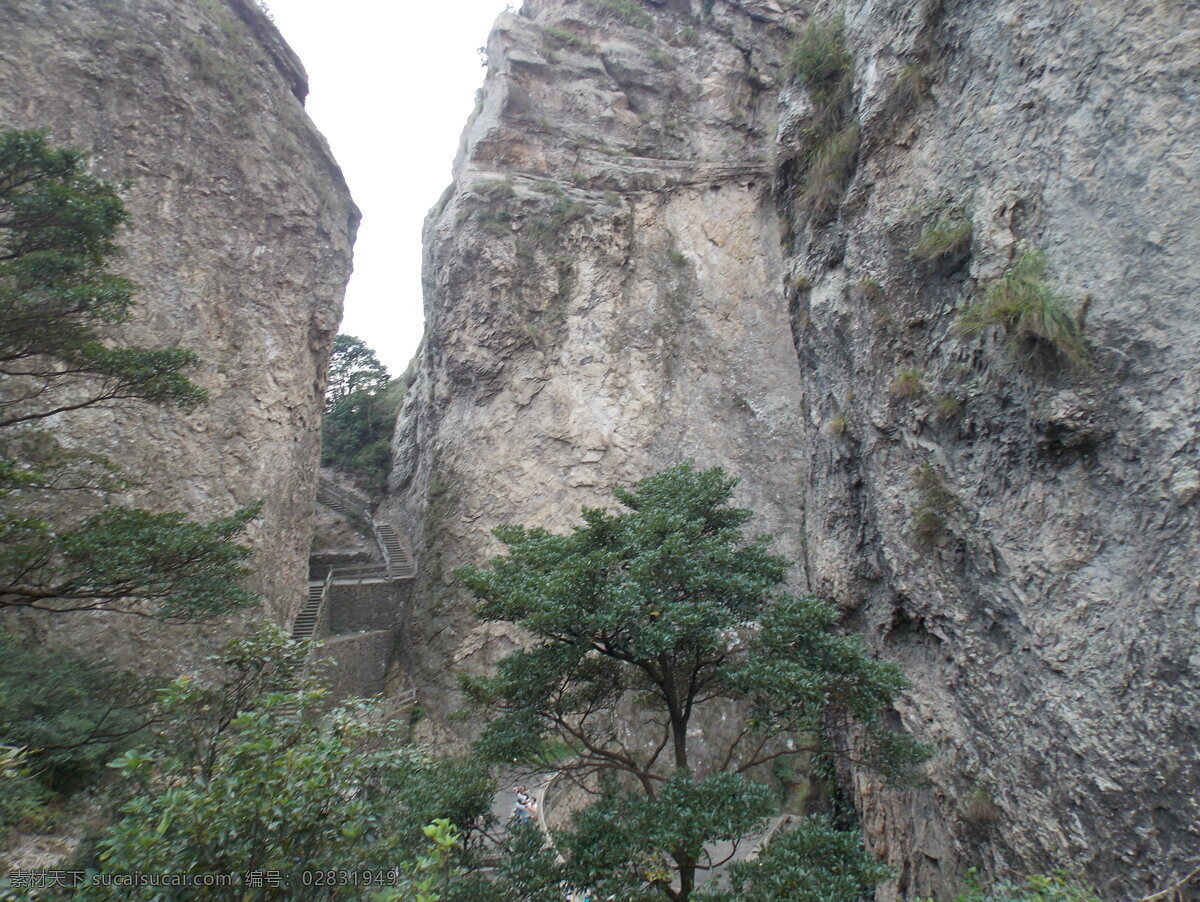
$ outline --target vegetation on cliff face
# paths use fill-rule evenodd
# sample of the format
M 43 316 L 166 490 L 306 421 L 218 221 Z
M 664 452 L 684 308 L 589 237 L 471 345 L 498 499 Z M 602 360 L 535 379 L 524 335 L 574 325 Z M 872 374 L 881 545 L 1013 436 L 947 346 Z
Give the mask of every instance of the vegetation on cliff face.
M 193 522 L 182 513 L 158 513 L 104 502 L 124 485 L 118 467 L 103 457 L 63 446 L 43 425 L 53 416 L 79 410 L 142 403 L 166 404 L 187 410 L 205 402 L 206 393 L 183 374 L 198 358 L 185 348 L 147 349 L 114 340 L 115 327 L 131 324 L 134 285 L 110 271 L 118 230 L 129 219 L 115 184 L 91 177 L 81 151 L 53 148 L 42 131 L 0 132 L 0 502 L 0 607 L 23 607 L 52 612 L 88 610 L 133 611 L 181 621 L 211 616 L 251 604 L 255 597 L 240 586 L 248 551 L 234 541 L 258 511 L 251 507 L 207 523 Z
M 746 541 L 741 530 L 752 512 L 728 506 L 736 481 L 717 468 L 700 472 L 684 463 L 614 493 L 627 512 L 584 509 L 584 524 L 566 536 L 514 526 L 495 530 L 509 550 L 486 570 L 465 567 L 456 574 L 478 597 L 481 618 L 516 624 L 534 640 L 502 660 L 495 675 L 462 678 L 468 697 L 495 715 L 483 731 L 479 751 L 491 760 L 549 765 L 548 748 L 568 748 L 570 756 L 551 765 L 586 787 L 596 798 L 554 842 L 564 857 L 563 882 L 623 898 L 694 899 L 697 874 L 721 862 L 714 843 L 746 841 L 776 808 L 774 793 L 754 777 L 775 763 L 803 770 L 848 754 L 829 735 L 831 725 L 855 723 L 868 736 L 855 763 L 900 778 L 925 755 L 923 748 L 885 727 L 884 714 L 906 683 L 898 668 L 868 656 L 858 638 L 835 634 L 836 608 L 812 596 L 794 596 L 781 589 L 789 564 L 768 550 L 768 538 Z M 828 826 L 807 825 L 800 840 L 740 871 L 746 898 L 771 898 L 767 886 L 792 886 L 796 899 L 817 899 L 822 880 L 785 876 L 788 867 L 857 875 L 843 898 L 851 898 L 881 877 L 857 841 Z M 696 729 L 706 716 L 718 718 L 723 727 L 697 742 Z M 809 846 L 824 848 L 824 858 L 798 859 Z M 735 898 L 714 890 L 704 898 Z
M 0 131 L 0 607 L 62 613 L 92 610 L 135 613 L 175 621 L 204 620 L 252 604 L 257 598 L 241 585 L 250 551 L 236 541 L 259 508 L 252 507 L 203 523 L 178 512 L 161 513 L 109 502 L 112 494 L 128 487 L 118 466 L 104 457 L 62 444 L 51 430 L 54 417 L 74 411 L 151 403 L 191 410 L 205 401 L 206 393 L 183 374 L 198 358 L 182 348 L 148 349 L 115 340 L 116 327 L 132 325 L 134 285 L 110 271 L 119 229 L 128 219 L 117 185 L 90 176 L 81 151 L 53 147 L 41 131 Z M 38 824 L 55 798 L 88 782 L 117 743 L 145 726 L 145 689 L 129 679 L 61 652 L 52 654 L 5 635 L 0 638 L 4 659 L 0 674 L 0 748 L 9 764 L 0 777 L 0 824 Z
M 998 326 L 1003 332 L 1009 352 L 1015 359 L 1028 361 L 1040 357 L 1080 364 L 1086 359 L 1087 346 L 1077 317 L 1069 303 L 1048 279 L 1046 253 L 1026 246 L 1002 276 L 988 285 L 981 300 L 964 308 L 958 316 L 957 325 L 966 334 L 977 334 L 992 326 Z
M 861 130 L 850 114 L 855 62 L 845 46 L 842 21 L 813 19 L 789 49 L 784 68 L 786 73 L 807 88 L 813 107 L 810 121 L 799 138 L 795 156 L 802 166 L 796 201 L 799 208 L 818 221 L 826 219 L 836 208 L 853 172 Z

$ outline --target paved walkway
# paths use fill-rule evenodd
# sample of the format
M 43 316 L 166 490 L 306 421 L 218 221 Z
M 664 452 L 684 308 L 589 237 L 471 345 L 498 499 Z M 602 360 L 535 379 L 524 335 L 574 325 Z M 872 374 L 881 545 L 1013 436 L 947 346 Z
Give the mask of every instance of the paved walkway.
M 513 772 L 502 775 L 499 783 L 500 789 L 493 797 L 492 810 L 497 826 L 494 835 L 500 841 L 507 833 L 516 808 L 515 787 L 525 786 L 527 791 L 536 801 L 539 815 L 538 820 L 539 827 L 545 831 L 544 810 L 545 791 L 555 775 L 547 772 Z
M 515 787 L 524 786 L 537 802 L 537 824 L 549 836 L 547 825 L 547 791 L 559 776 L 558 772 L 512 772 L 504 775 L 500 781 L 500 789 L 493 798 L 492 813 L 497 821 L 496 840 L 501 842 L 507 834 L 516 806 Z M 696 886 L 720 879 L 725 868 L 736 862 L 755 858 L 778 830 L 786 826 L 792 816 L 784 815 L 770 818 L 761 830 L 744 838 L 735 845 L 729 842 L 708 843 L 704 848 L 706 862 L 721 863 L 713 869 L 697 870 Z

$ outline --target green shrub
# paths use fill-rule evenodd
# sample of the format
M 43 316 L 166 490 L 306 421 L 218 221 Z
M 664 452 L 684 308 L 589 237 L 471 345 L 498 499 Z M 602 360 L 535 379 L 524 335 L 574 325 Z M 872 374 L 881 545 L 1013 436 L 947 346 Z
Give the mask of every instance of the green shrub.
M 925 388 L 922 375 L 918 370 L 907 368 L 898 371 L 890 384 L 890 393 L 895 397 L 911 401 L 917 400 L 924 394 Z
M 636 27 L 647 29 L 653 25 L 653 18 L 632 0 L 586 0 L 590 5 L 598 11 Z
M 668 53 L 656 47 L 650 49 L 649 54 L 654 63 L 657 68 L 668 69 L 672 69 L 676 68 L 676 63 L 673 57 Z
M 938 397 L 934 405 L 936 413 L 940 418 L 949 420 L 958 416 L 962 409 L 963 403 L 959 397 L 951 394 L 943 394 Z
M 20 761 L 7 769 L 0 792 L 0 825 L 38 819 L 42 804 L 94 782 L 119 744 L 127 742 L 145 726 L 150 716 L 145 712 L 151 697 L 148 688 L 135 677 L 89 663 L 71 653 L 22 643 L 0 631 L 0 748 L 25 750 Z
M 785 73 L 799 81 L 808 89 L 813 107 L 811 123 L 800 138 L 803 163 L 798 200 L 800 207 L 819 220 L 825 217 L 836 208 L 853 172 L 859 135 L 858 125 L 849 123 L 848 109 L 853 81 L 853 60 L 844 45 L 841 19 L 812 21 L 791 47 L 785 60 Z
M 568 30 L 551 26 L 543 28 L 544 43 L 549 47 L 558 49 L 569 48 L 577 50 L 596 51 L 596 47 L 582 37 Z
M 358 701 L 321 715 L 323 691 L 314 680 L 300 678 L 308 648 L 285 637 L 273 627 L 233 640 L 201 679 L 181 677 L 160 694 L 167 731 L 157 742 L 119 757 L 109 765 L 129 779 L 134 795 L 99 842 L 98 864 L 102 873 L 188 874 L 274 871 L 296 891 L 279 898 L 363 899 L 361 887 L 333 887 L 304 894 L 303 871 L 388 869 L 420 856 L 427 845 L 425 828 L 434 817 L 445 818 L 464 834 L 486 821 L 494 790 L 486 770 L 474 764 L 435 759 L 404 741 L 405 723 L 382 720 L 370 704 Z M 159 900 L 162 888 L 98 887 L 82 892 L 81 899 Z M 173 889 L 169 898 L 179 901 L 214 899 L 211 888 Z
M 1087 357 L 1087 347 L 1078 321 L 1069 308 L 1068 303 L 1046 279 L 1047 262 L 1044 252 L 1026 247 L 1004 275 L 987 286 L 983 300 L 964 309 L 957 318 L 958 328 L 966 334 L 976 334 L 993 325 L 1004 329 L 1010 354 L 1017 358 L 1035 356 L 1041 353 L 1079 364 Z
M 967 871 L 967 888 L 954 898 L 953 902 L 1100 902 L 1099 896 L 1093 891 L 1085 887 L 1065 871 L 1059 870 L 1048 874 L 1028 876 L 1015 883 L 1008 880 L 1001 881 L 986 890 L 980 885 L 975 869 Z M 933 902 L 933 899 L 919 899 L 914 902 Z
M 963 818 L 974 827 L 986 827 L 996 823 L 1001 819 L 1001 813 L 995 804 L 990 793 L 982 787 L 977 787 L 963 800 L 962 811 Z
M 10 827 L 19 826 L 29 829 L 40 829 L 47 825 L 47 810 L 46 803 L 50 794 L 37 780 L 28 765 L 28 752 L 22 747 L 0 745 L 0 836 Z
M 853 60 L 845 47 L 843 33 L 843 21 L 838 18 L 826 20 L 812 20 L 789 49 L 784 64 L 786 75 L 800 81 L 810 89 L 842 79 L 852 68 Z
M 938 216 L 924 225 L 917 241 L 910 253 L 910 260 L 921 263 L 932 262 L 968 250 L 972 239 L 973 227 L 969 218 L 960 211 L 951 211 Z
M 841 18 L 833 20 L 813 21 L 793 45 L 785 60 L 785 72 L 799 81 L 807 88 L 813 104 L 813 122 L 809 136 L 813 144 L 818 144 L 845 125 L 853 81 L 853 59 L 844 46 Z
M 483 182 L 474 186 L 473 192 L 489 203 L 493 203 L 513 197 L 515 193 L 511 177 Z
M 885 296 L 884 290 L 879 282 L 874 278 L 870 276 L 864 276 L 858 281 L 857 286 L 859 290 L 866 299 L 874 303 L 877 303 L 883 300 Z
M 559 242 L 568 226 L 586 216 L 590 209 L 589 205 L 581 200 L 573 200 L 560 196 L 545 213 L 531 217 L 524 229 L 523 240 L 526 245 L 526 253 L 531 254 L 538 249 L 544 250 Z
M 919 64 L 909 64 L 898 71 L 894 83 L 894 95 L 898 105 L 902 110 L 916 107 L 929 91 L 929 74 L 926 66 Z
M 918 547 L 931 548 L 946 531 L 949 516 L 958 508 L 957 499 L 945 488 L 939 475 L 930 463 L 924 462 L 914 473 L 914 485 L 917 495 L 917 502 L 912 511 L 912 522 L 914 539 Z
M 473 216 L 485 233 L 493 236 L 500 237 L 511 233 L 514 217 L 510 210 L 504 209 L 476 209 Z

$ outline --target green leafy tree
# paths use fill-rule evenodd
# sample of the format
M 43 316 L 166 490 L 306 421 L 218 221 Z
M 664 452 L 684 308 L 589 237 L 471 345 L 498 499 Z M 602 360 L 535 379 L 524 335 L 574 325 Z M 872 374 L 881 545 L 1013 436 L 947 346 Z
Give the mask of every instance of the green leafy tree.
M 398 406 L 405 390 L 403 384 L 394 379 L 380 392 L 356 391 L 343 398 L 324 414 L 322 426 L 322 463 L 352 474 L 373 491 L 383 488 L 391 462 L 391 438 Z
M 767 538 L 744 539 L 741 528 L 753 514 L 728 505 L 736 481 L 719 469 L 699 471 L 684 463 L 614 493 L 626 512 L 584 509 L 582 525 L 566 536 L 512 525 L 495 530 L 509 550 L 487 569 L 465 568 L 456 574 L 478 597 L 477 613 L 485 620 L 515 623 L 531 638 L 530 645 L 505 657 L 494 675 L 462 678 L 469 698 L 494 713 L 479 739 L 479 750 L 494 761 L 522 761 L 563 771 L 596 795 L 596 801 L 576 816 L 572 827 L 555 835 L 555 845 L 565 858 L 562 875 L 569 884 L 624 899 L 693 899 L 698 871 L 720 865 L 737 843 L 757 832 L 776 805 L 773 794 L 756 776 L 775 762 L 801 767 L 839 754 L 898 777 L 927 755 L 917 743 L 886 728 L 883 717 L 906 682 L 896 666 L 871 658 L 857 637 L 837 634 L 837 609 L 816 597 L 792 595 L 782 589 L 789 564 L 769 551 Z M 865 880 L 848 898 L 854 898 L 873 874 L 862 855 L 841 845 L 830 845 L 830 855 Z M 834 743 L 830 728 L 854 725 L 866 739 L 858 753 Z M 546 750 L 565 742 L 575 757 L 551 764 Z M 701 723 L 722 725 L 698 741 L 695 728 Z
M 409 866 L 413 878 L 402 883 L 433 893 L 458 875 L 457 862 L 466 836 L 486 821 L 494 788 L 484 769 L 459 762 L 439 761 L 406 741 L 402 723 L 382 720 L 369 704 L 358 700 L 323 714 L 325 691 L 318 678 L 304 676 L 309 648 L 269 626 L 230 642 L 224 653 L 210 663 L 215 679 L 180 678 L 162 694 L 161 740 L 145 749 L 128 751 L 110 765 L 130 779 L 134 792 L 98 845 L 96 856 L 101 872 L 158 874 L 278 872 L 285 887 L 228 890 L 229 899 L 357 899 L 365 897 L 361 886 L 309 886 L 302 872 L 387 870 Z M 91 887 L 80 898 L 158 899 L 161 888 Z M 209 887 L 172 888 L 172 900 L 223 898 Z
M 408 373 L 391 380 L 373 351 L 360 339 L 347 335 L 337 335 L 330 361 L 330 375 L 322 428 L 322 463 L 355 476 L 369 492 L 383 489 L 391 462 L 391 438 L 397 411 L 411 378 Z
M 255 596 L 240 587 L 248 552 L 235 541 L 258 511 L 251 507 L 205 524 L 176 513 L 157 513 L 105 503 L 111 492 L 127 487 L 116 467 L 102 457 L 65 449 L 45 427 L 53 416 L 83 409 L 149 403 L 189 410 L 206 401 L 206 393 L 183 373 L 198 362 L 193 352 L 179 348 L 148 349 L 115 342 L 113 329 L 132 323 L 135 285 L 108 269 L 119 251 L 115 238 L 128 217 L 116 184 L 89 175 L 85 155 L 77 149 L 52 147 L 42 131 L 0 131 L 0 607 L 23 607 L 49 611 L 118 610 L 182 620 L 207 617 L 251 604 Z
M 73 526 L 57 532 L 49 521 L 38 521 L 18 539 L 12 530 L 0 550 L 0 606 L 23 607 L 57 613 L 95 609 L 146 615 L 136 604 L 154 603 L 154 616 L 179 622 L 204 619 L 252 604 L 257 597 L 239 583 L 250 571 L 244 564 L 251 552 L 234 540 L 259 511 L 258 505 L 207 523 L 195 523 L 179 513 L 158 514 L 121 506 L 109 507 Z
M 707 902 L 829 902 L 833 900 L 856 900 L 863 897 L 863 891 L 890 876 L 890 871 L 864 852 L 858 831 L 840 829 L 818 818 L 807 818 L 793 829 L 781 834 L 754 861 L 734 863 L 729 869 L 728 887 L 705 892 L 702 897 Z
M 154 697 L 143 679 L 95 665 L 60 649 L 54 651 L 21 643 L 0 630 L 0 733 L 9 749 L 25 749 L 18 764 L 5 773 L 0 766 L 0 825 L 36 822 L 44 815 L 43 803 L 75 789 L 92 779 L 117 748 L 150 724 L 149 706 Z
M 0 131 L 0 375 L 5 377 L 0 402 L 0 428 L 43 419 L 58 413 L 121 400 L 142 400 L 193 407 L 205 400 L 206 394 L 181 373 L 198 362 L 194 353 L 178 348 L 155 350 L 115 346 L 105 339 L 106 330 L 131 319 L 135 285 L 108 270 L 109 261 L 119 253 L 114 237 L 129 216 L 114 184 L 88 175 L 85 155 L 77 149 L 51 147 L 41 131 Z
M 337 403 L 355 392 L 375 393 L 383 389 L 389 379 L 387 371 L 373 350 L 360 338 L 340 333 L 335 338 L 331 352 L 326 393 L 326 411 L 331 410 Z

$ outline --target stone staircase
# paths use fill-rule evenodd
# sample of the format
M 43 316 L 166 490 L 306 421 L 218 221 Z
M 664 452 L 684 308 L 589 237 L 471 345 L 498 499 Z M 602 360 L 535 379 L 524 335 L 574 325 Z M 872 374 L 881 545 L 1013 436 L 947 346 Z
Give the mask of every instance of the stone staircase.
M 323 607 L 328 597 L 328 580 L 324 582 L 310 582 L 308 586 L 308 593 L 306 602 L 293 623 L 291 634 L 294 639 L 313 639 L 316 633 Z
M 390 579 L 415 579 L 416 571 L 411 551 L 391 524 L 381 523 L 375 523 L 375 533 L 384 555 Z
M 416 577 L 415 562 L 408 541 L 390 524 L 376 522 L 363 502 L 323 478 L 318 487 L 318 501 L 341 514 L 364 533 L 370 531 L 379 549 L 379 563 L 332 565 L 317 580 L 311 571 L 306 600 L 292 625 L 292 638 L 314 640 L 313 658 L 332 659 L 330 674 L 334 696 L 373 695 L 383 691 L 383 680 L 408 589 L 405 585 Z M 386 715 L 393 718 L 416 704 L 415 692 L 410 690 L 387 700 Z
M 410 545 L 391 524 L 376 522 L 363 502 L 323 477 L 319 481 L 317 498 L 321 503 L 336 511 L 365 530 L 369 528 L 381 553 L 383 564 L 346 568 L 335 568 L 338 572 L 337 579 L 413 579 L 417 573 Z

